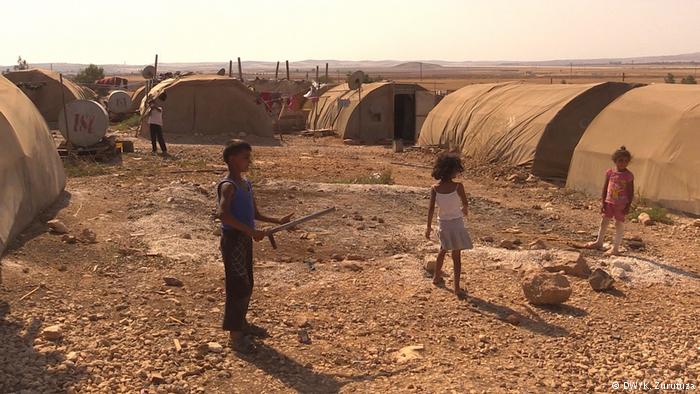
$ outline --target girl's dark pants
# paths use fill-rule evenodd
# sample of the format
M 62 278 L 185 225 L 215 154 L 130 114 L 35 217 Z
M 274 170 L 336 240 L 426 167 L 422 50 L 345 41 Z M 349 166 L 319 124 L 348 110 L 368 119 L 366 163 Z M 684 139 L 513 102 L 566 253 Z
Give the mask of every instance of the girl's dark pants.
M 242 331 L 247 327 L 246 316 L 254 284 L 253 273 L 253 242 L 251 238 L 236 230 L 223 230 L 220 243 L 225 272 L 226 297 L 224 314 L 223 329 L 230 331 Z
M 162 127 L 156 124 L 150 124 L 150 133 L 152 145 L 152 151 L 157 152 L 156 141 L 158 141 L 162 152 L 165 153 L 167 152 L 166 144 L 163 136 Z

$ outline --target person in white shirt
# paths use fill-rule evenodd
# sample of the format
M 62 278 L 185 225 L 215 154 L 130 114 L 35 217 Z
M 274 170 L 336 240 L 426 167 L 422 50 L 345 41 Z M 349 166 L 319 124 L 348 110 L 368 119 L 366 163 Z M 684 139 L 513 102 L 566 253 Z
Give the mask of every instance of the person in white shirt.
M 439 228 L 437 234 L 441 245 L 436 261 L 433 282 L 436 286 L 444 286 L 441 269 L 447 252 L 451 250 L 454 266 L 453 270 L 454 276 L 454 293 L 459 298 L 466 298 L 466 291 L 460 287 L 461 265 L 461 251 L 473 248 L 472 240 L 465 226 L 464 219 L 468 214 L 468 201 L 463 184 L 454 179 L 463 172 L 464 168 L 459 155 L 451 153 L 443 153 L 437 159 L 431 175 L 439 182 L 431 188 L 427 227 L 425 237 L 430 239 L 435 208 L 437 204 Z
M 164 139 L 162 130 L 163 122 L 163 107 L 160 105 L 165 102 L 167 98 L 166 92 L 162 92 L 157 98 L 150 101 L 149 104 L 149 110 L 148 121 L 152 145 L 152 152 L 156 154 L 157 150 L 156 140 L 157 141 L 163 154 L 167 156 L 167 147 Z

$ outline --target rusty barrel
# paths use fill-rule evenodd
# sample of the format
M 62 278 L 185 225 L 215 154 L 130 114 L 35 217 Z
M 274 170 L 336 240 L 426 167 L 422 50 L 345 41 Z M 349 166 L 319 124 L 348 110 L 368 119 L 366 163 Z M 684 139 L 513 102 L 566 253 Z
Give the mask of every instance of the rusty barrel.
M 59 116 L 59 129 L 64 138 L 74 145 L 84 147 L 88 147 L 97 144 L 106 134 L 109 123 L 109 118 L 106 110 L 98 102 L 90 100 L 76 100 L 66 104 L 66 115 L 65 117 L 63 109 Z M 68 123 L 66 128 L 66 117 Z
M 116 90 L 111 92 L 107 98 L 107 110 L 112 113 L 117 114 L 121 114 L 129 112 L 131 105 L 131 98 L 130 94 L 125 91 L 121 90 Z

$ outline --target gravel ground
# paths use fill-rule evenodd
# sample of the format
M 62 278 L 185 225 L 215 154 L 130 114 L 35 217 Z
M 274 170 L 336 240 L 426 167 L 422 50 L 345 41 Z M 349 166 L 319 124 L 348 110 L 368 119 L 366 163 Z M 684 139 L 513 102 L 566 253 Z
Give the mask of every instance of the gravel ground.
M 23 233 L 3 258 L 3 283 L 0 289 L 0 392 L 163 393 L 300 392 L 612 392 L 615 383 L 646 382 L 651 392 L 661 383 L 699 386 L 700 380 L 700 326 L 696 315 L 700 304 L 700 247 L 693 219 L 673 216 L 676 224 L 647 227 L 629 223 L 626 238 L 641 238 L 645 248 L 611 259 L 596 252 L 584 252 L 589 266 L 607 268 L 616 279 L 614 291 L 594 293 L 585 279 L 570 277 L 572 296 L 564 305 L 540 308 L 526 302 L 519 282 L 524 272 L 538 267 L 551 254 L 591 239 L 598 222 L 594 200 L 541 181 L 515 183 L 505 180 L 515 169 L 485 167 L 469 162 L 464 181 L 472 204 L 468 223 L 477 248 L 463 255 L 462 282 L 469 296 L 460 301 L 450 291 L 451 260 L 445 262 L 447 289 L 433 287 L 423 268 L 424 259 L 436 253 L 436 242 L 423 239 L 432 153 L 413 151 L 398 155 L 383 147 L 343 147 L 338 140 L 285 136 L 283 145 L 255 147 L 256 167 L 251 174 L 261 208 L 275 216 L 292 211 L 298 216 L 334 205 L 339 211 L 278 237 L 278 251 L 265 242 L 256 244 L 256 281 L 250 319 L 270 332 L 252 356 L 239 356 L 230 350 L 220 327 L 224 300 L 223 274 L 213 216 L 216 180 L 220 177 L 220 145 L 172 142 L 173 159 L 138 153 L 126 155 L 115 165 L 92 164 L 74 173 L 61 200 Z M 389 171 L 395 185 L 352 185 L 347 183 Z M 47 221 L 55 217 L 65 223 L 75 241 L 48 232 Z M 500 240 L 519 241 L 519 251 L 498 248 Z M 528 244 L 542 239 L 547 250 L 525 251 Z M 165 276 L 181 280 L 181 287 L 166 285 Z M 137 152 L 148 148 L 146 141 L 137 140 Z M 95 243 L 83 234 L 86 229 L 96 234 Z M 306 334 L 311 343 L 299 341 Z

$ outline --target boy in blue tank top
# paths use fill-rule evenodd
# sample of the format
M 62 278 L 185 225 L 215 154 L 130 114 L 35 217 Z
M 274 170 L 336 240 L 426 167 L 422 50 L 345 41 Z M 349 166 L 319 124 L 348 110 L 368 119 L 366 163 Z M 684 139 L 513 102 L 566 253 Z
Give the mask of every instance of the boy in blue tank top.
M 223 151 L 223 159 L 228 167 L 228 175 L 217 184 L 218 213 L 221 220 L 221 236 L 220 245 L 225 269 L 226 295 L 223 328 L 230 332 L 231 347 L 237 352 L 248 353 L 254 350 L 254 345 L 248 335 L 265 336 L 265 330 L 248 324 L 246 317 L 253 288 L 253 240 L 260 241 L 267 235 L 265 231 L 256 230 L 255 220 L 278 224 L 289 222 L 292 214 L 279 218 L 272 218 L 262 215 L 257 208 L 251 182 L 241 175 L 248 171 L 251 162 L 252 146 L 241 140 L 232 140 Z

